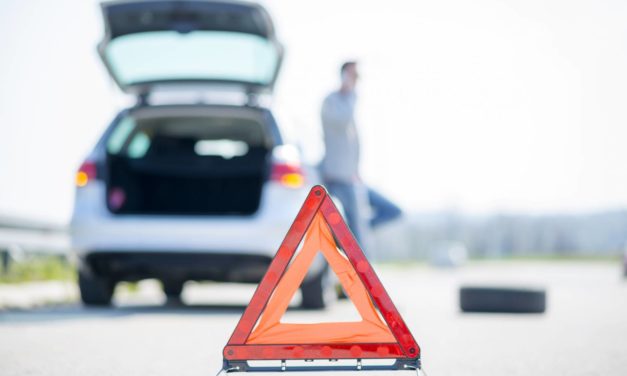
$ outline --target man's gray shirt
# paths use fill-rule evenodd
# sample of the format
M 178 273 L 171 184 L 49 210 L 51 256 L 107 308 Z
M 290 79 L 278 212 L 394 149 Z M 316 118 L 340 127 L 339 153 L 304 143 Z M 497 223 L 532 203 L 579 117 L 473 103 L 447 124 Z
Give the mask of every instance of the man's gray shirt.
M 354 93 L 343 93 L 336 91 L 328 95 L 324 100 L 321 111 L 321 118 L 324 137 L 325 149 L 325 155 L 321 163 L 321 173 L 324 179 L 332 181 L 343 182 L 353 182 L 358 175 L 358 171 L 360 148 L 358 135 L 354 118 L 354 112 L 356 97 Z

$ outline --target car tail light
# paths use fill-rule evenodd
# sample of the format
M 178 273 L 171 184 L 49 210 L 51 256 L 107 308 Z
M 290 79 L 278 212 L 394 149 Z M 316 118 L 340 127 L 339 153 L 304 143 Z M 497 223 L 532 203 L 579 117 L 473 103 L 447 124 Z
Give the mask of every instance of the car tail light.
M 79 187 L 83 187 L 87 185 L 91 180 L 97 179 L 97 168 L 95 163 L 91 161 L 85 161 L 80 167 L 76 174 L 76 185 Z
M 298 188 L 302 187 L 305 181 L 304 175 L 301 167 L 299 164 L 279 163 L 274 163 L 272 169 L 271 176 L 271 180 L 278 182 L 287 187 L 292 188 Z

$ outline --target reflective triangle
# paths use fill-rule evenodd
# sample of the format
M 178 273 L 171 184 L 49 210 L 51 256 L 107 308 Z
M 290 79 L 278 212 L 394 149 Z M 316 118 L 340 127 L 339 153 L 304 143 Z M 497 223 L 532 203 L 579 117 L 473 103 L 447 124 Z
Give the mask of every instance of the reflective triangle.
M 388 358 L 417 359 L 420 353 L 420 349 L 328 194 L 322 186 L 313 187 L 240 320 L 223 353 L 226 360 L 298 359 Z M 314 258 L 318 252 L 322 253 L 363 320 L 356 322 L 339 322 L 306 324 L 282 323 L 281 320 L 293 296 L 305 277 Z M 339 252 L 334 237 L 344 252 Z M 302 248 L 296 252 L 303 237 Z

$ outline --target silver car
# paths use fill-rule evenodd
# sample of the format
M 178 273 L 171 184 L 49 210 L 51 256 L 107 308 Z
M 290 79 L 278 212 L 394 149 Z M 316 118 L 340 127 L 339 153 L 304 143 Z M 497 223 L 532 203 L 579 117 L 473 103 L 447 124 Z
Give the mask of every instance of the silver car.
M 280 68 L 283 50 L 276 38 L 272 22 L 267 12 L 259 5 L 240 2 L 203 1 L 118 1 L 102 4 L 106 34 L 97 48 L 108 71 L 122 91 L 137 96 L 137 105 L 121 111 L 104 133 L 77 173 L 75 206 L 71 224 L 73 246 L 80 259 L 79 283 L 82 301 L 89 305 L 108 305 L 116 282 L 155 278 L 161 280 L 167 297 L 177 298 L 187 280 L 202 280 L 256 283 L 261 279 L 311 186 L 320 182 L 314 169 L 301 163 L 300 151 L 287 140 L 271 109 L 263 105 L 263 99 L 270 95 Z M 310 308 L 323 308 L 332 293 L 325 262 L 321 259 L 316 261 L 302 287 L 302 306 Z

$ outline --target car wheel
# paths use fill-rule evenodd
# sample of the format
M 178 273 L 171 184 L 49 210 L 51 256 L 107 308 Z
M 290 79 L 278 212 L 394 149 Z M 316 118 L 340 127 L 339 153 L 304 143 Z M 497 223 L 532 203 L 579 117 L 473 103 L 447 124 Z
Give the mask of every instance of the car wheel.
M 105 306 L 110 305 L 114 289 L 114 283 L 107 278 L 79 272 L 79 287 L 81 299 L 85 305 L 96 306 Z
M 168 299 L 180 299 L 181 294 L 184 286 L 184 281 L 166 280 L 162 280 L 163 290 L 165 294 Z
M 462 312 L 482 312 L 505 313 L 541 313 L 545 312 L 546 306 L 546 294 L 544 290 L 538 289 L 507 288 L 485 287 L 462 287 L 460 290 L 460 304 Z
M 314 277 L 303 282 L 300 288 L 301 290 L 302 298 L 301 307 L 305 309 L 323 309 L 329 306 L 335 299 L 336 293 L 328 276 L 327 269 Z

